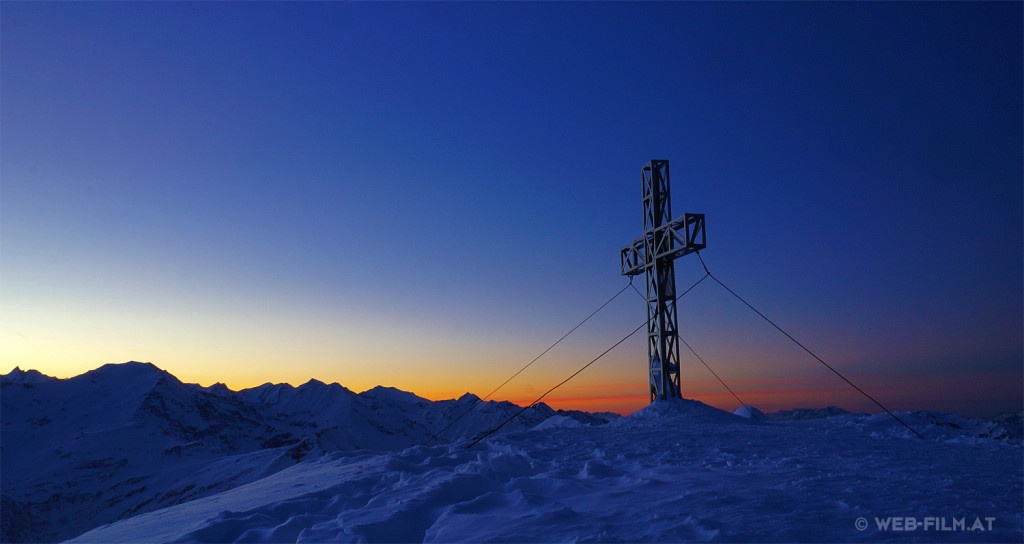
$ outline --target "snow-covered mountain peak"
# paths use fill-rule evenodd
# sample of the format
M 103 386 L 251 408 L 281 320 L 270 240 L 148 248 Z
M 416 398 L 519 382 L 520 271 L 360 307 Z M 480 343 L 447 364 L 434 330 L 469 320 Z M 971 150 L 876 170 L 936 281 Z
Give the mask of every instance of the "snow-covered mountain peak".
M 131 361 L 119 364 L 107 364 L 71 379 L 83 379 L 93 383 L 101 383 L 112 388 L 124 387 L 126 390 L 147 389 L 163 378 L 169 377 L 175 381 L 178 380 L 172 376 L 151 363 Z
M 226 384 L 218 382 L 206 387 L 197 386 L 198 389 L 208 392 L 215 395 L 223 397 L 227 397 L 233 395 L 235 392 L 228 388 Z
M 316 379 L 310 379 L 309 381 L 295 388 L 297 395 L 310 394 L 311 391 L 321 395 L 326 393 L 330 395 L 347 397 L 355 395 L 354 392 L 336 382 L 326 383 Z
M 286 383 L 275 384 L 267 382 L 259 386 L 242 390 L 238 392 L 238 396 L 247 402 L 265 404 L 275 404 L 286 400 L 294 394 L 296 388 Z
M 329 385 L 322 381 L 312 378 L 306 382 L 298 387 L 298 389 L 310 388 L 325 387 Z
M 122 363 L 107 363 L 92 371 L 86 373 L 120 372 L 151 373 L 164 373 L 166 372 L 150 362 L 130 361 Z
M 381 386 L 378 386 L 358 394 L 361 397 L 368 398 L 380 401 L 389 401 L 399 403 L 418 405 L 429 401 L 410 392 L 407 392 L 393 387 Z
M 296 405 L 289 408 L 281 408 L 287 411 L 296 408 L 297 405 L 322 402 L 326 399 L 346 398 L 356 395 L 350 390 L 336 382 L 328 384 L 316 379 L 312 379 L 296 387 L 284 382 L 276 384 L 268 382 L 258 386 L 238 391 L 237 396 L 247 402 L 252 403 L 283 406 L 289 404 Z
M 31 369 L 23 371 L 17 366 L 11 371 L 5 375 L 0 376 L 0 379 L 12 382 L 29 384 L 42 383 L 58 379 L 42 374 L 41 372 Z
M 295 397 L 306 396 L 312 396 L 343 397 L 347 398 L 356 395 L 351 390 L 335 382 L 329 384 L 315 379 L 312 379 L 307 382 L 295 388 Z

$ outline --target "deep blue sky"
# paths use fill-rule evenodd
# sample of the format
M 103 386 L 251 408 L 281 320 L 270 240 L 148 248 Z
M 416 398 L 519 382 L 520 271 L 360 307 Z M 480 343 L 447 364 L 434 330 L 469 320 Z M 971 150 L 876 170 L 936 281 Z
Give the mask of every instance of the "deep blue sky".
M 363 390 L 381 382 L 435 398 L 488 391 L 622 287 L 617 250 L 641 233 L 640 168 L 651 157 L 671 160 L 674 211 L 707 213 L 707 262 L 712 271 L 841 370 L 898 409 L 931 408 L 984 413 L 1021 406 L 1024 267 L 1022 3 L 571 3 L 512 4 L 440 3 L 3 3 L 0 7 L 0 251 L 0 359 L 64 377 L 110 362 L 147 359 L 189 381 L 247 387 L 267 381 L 300 383 L 311 377 Z M 683 301 L 680 317 L 684 338 L 755 404 L 770 407 L 835 404 L 868 408 L 721 290 L 707 283 Z M 505 392 L 520 401 L 566 376 L 645 319 L 642 300 L 624 296 Z M 640 405 L 646 393 L 645 340 L 636 337 L 560 393 L 566 405 Z M 683 393 L 730 407 L 699 362 L 684 357 Z M 703 272 L 690 256 L 677 263 L 679 283 L 687 286 Z

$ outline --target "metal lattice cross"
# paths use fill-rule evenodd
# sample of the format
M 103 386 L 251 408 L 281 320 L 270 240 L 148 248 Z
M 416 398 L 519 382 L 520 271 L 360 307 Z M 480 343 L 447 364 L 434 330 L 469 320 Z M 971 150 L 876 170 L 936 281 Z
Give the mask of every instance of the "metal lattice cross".
M 674 264 L 676 258 L 705 248 L 704 214 L 685 213 L 671 220 L 671 204 L 669 180 L 669 164 L 667 160 L 651 160 L 642 168 L 644 219 L 644 233 L 621 251 L 621 274 L 630 276 L 646 273 L 648 346 L 651 400 L 681 397 L 679 369 L 679 349 Z

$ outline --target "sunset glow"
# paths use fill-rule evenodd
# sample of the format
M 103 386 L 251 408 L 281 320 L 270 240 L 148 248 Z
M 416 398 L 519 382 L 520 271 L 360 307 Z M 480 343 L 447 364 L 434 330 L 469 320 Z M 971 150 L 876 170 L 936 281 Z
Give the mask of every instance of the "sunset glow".
M 4 2 L 1 35 L 0 364 L 67 378 L 108 363 L 148 361 L 188 382 L 242 389 L 265 383 L 337 382 L 357 392 L 383 383 L 435 400 L 492 391 L 625 285 L 617 252 L 643 230 L 639 168 L 652 157 L 672 161 L 673 211 L 707 214 L 707 267 L 836 368 L 895 409 L 945 409 L 986 416 L 1024 404 L 1024 216 L 1021 3 L 64 3 Z M 680 333 L 742 398 L 764 410 L 835 405 L 868 412 L 879 409 L 709 280 L 679 302 Z M 646 320 L 645 302 L 630 289 L 492 398 L 530 403 Z M 646 339 L 642 330 L 544 401 L 553 407 L 628 413 L 648 404 Z M 739 404 L 684 347 L 681 351 L 683 394 L 731 411 Z M 694 255 L 677 261 L 677 285 L 688 286 L 704 274 Z

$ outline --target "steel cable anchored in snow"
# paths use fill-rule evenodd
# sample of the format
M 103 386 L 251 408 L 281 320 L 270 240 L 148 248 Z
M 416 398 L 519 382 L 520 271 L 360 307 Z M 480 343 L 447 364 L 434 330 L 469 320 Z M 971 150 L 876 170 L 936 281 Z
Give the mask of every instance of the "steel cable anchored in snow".
M 551 388 L 529 404 L 523 407 L 514 414 L 492 429 L 474 439 L 471 443 L 466 446 L 467 449 L 471 448 L 484 439 L 493 434 L 509 423 L 517 418 L 527 410 L 533 407 L 549 394 L 566 383 L 585 370 L 646 326 L 650 321 L 650 317 L 632 331 L 623 337 L 596 357 L 576 371 L 564 380 Z M 679 300 L 707 278 L 711 274 L 707 274 L 698 280 L 681 294 L 674 299 Z M 632 285 L 632 281 L 619 293 L 620 294 Z
M 680 335 L 679 339 L 689 350 L 703 365 L 723 386 L 739 403 L 741 407 L 748 405 L 726 384 L 726 383 L 684 339 Z
M 843 380 L 853 388 L 884 411 L 890 416 L 909 430 L 920 439 L 925 439 L 921 434 L 883 405 L 877 400 L 855 384 L 813 352 L 797 340 L 787 332 L 726 285 L 709 271 L 706 264 L 698 251 L 697 255 L 706 273 L 705 278 L 709 276 L 722 287 L 764 320 L 827 368 Z
M 896 421 L 905 427 L 920 439 L 925 440 L 921 434 L 886 407 L 797 340 L 711 273 L 703 259 L 697 251 L 698 256 L 706 274 L 674 299 L 678 301 L 710 276 L 717 283 L 755 313 L 853 388 L 880 408 Z M 555 385 L 532 402 L 521 409 L 492 429 L 474 439 L 465 447 L 468 449 L 490 436 L 537 404 L 549 394 L 575 377 L 645 327 L 650 321 L 651 317 L 561 382 Z M 693 349 L 690 345 L 680 338 L 683 343 L 697 358 L 718 380 L 741 405 L 746 405 L 738 396 Z M 631 287 L 643 297 L 631 282 L 611 299 L 616 298 L 626 289 Z M 559 342 L 580 326 L 576 326 L 554 344 Z M 503 384 L 507 383 L 526 368 L 526 366 Z M 608 300 L 599 310 L 612 301 Z M 527 365 L 533 364 L 539 357 Z M 553 345 L 540 356 L 555 346 Z M 596 311 L 587 320 L 594 315 Z
M 703 365 L 721 384 L 739 403 L 741 407 L 746 405 L 746 404 L 707 363 L 680 335 L 678 338 Z M 646 298 L 631 282 L 630 284 L 636 293 L 646 301 Z M 703 277 L 706 277 L 711 274 L 708 274 Z
M 524 366 L 482 398 L 477 398 L 464 412 L 435 434 L 431 434 L 431 439 L 425 443 L 429 445 L 433 441 L 439 440 L 439 436 L 468 414 L 481 402 L 486 400 L 503 387 L 536 362 L 565 339 L 617 298 L 632 285 L 632 279 L 629 284 L 623 288 L 576 325 Z

